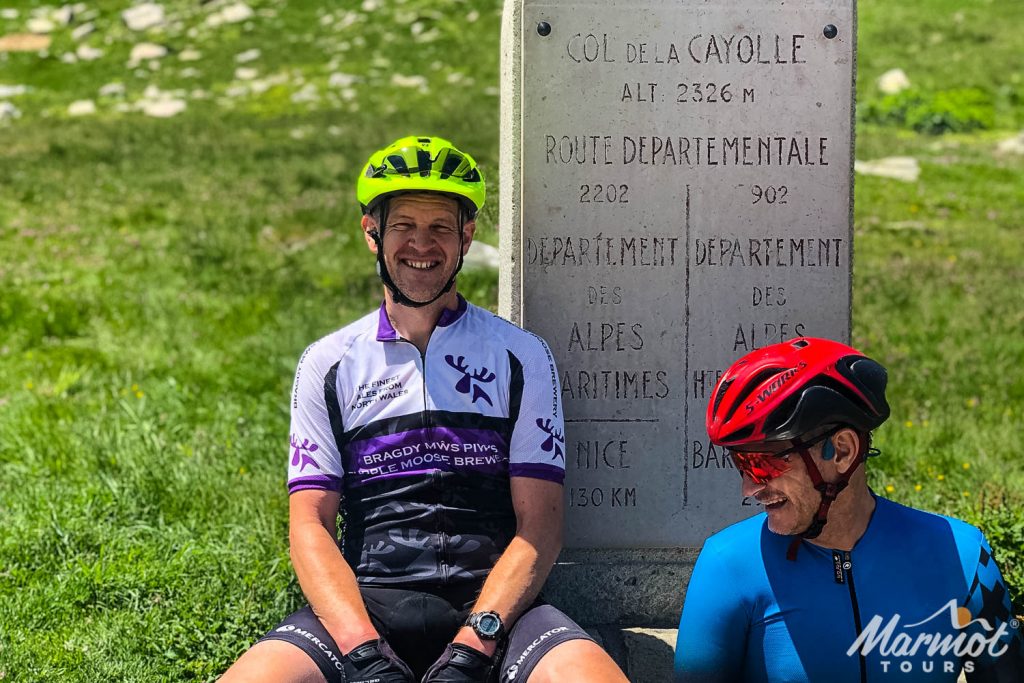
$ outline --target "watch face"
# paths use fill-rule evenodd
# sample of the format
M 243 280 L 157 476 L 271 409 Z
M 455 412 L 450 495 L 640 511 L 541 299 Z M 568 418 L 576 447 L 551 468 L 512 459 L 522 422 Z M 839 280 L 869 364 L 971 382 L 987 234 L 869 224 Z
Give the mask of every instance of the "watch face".
M 485 613 L 480 615 L 477 626 L 481 634 L 492 635 L 492 636 L 497 634 L 501 626 L 501 620 L 494 614 Z

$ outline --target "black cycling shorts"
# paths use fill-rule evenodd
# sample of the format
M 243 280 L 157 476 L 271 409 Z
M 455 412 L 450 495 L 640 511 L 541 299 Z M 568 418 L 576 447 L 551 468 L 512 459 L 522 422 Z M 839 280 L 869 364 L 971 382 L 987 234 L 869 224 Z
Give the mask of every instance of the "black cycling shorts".
M 375 628 L 419 679 L 440 655 L 470 614 L 479 590 L 475 585 L 470 592 L 465 589 L 419 590 L 360 586 L 361 594 Z M 559 610 L 539 599 L 520 616 L 498 647 L 492 681 L 525 681 L 542 657 L 559 644 L 575 639 L 593 640 L 584 630 Z M 286 618 L 260 640 L 281 640 L 296 645 L 312 658 L 329 683 L 342 683 L 342 654 L 334 641 L 310 607 L 306 606 Z

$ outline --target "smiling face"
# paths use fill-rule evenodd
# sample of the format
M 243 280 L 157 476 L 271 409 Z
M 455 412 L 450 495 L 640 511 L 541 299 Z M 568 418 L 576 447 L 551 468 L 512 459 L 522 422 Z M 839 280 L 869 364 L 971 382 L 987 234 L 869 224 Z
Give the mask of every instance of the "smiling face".
M 439 294 L 458 266 L 460 257 L 469 249 L 475 229 L 474 221 L 467 221 L 463 227 L 463 238 L 460 245 L 458 204 L 454 199 L 438 194 L 420 193 L 401 195 L 392 199 L 388 208 L 383 238 L 384 262 L 394 282 L 402 293 L 416 301 L 428 301 Z M 376 217 L 364 216 L 362 223 L 370 250 L 377 254 L 377 245 L 368 233 L 377 228 Z
M 762 484 L 756 483 L 747 473 L 742 475 L 742 495 L 754 498 L 763 505 L 768 517 L 768 526 L 772 532 L 782 535 L 794 535 L 804 532 L 811 524 L 821 503 L 821 496 L 815 488 L 799 453 L 792 452 L 784 457 L 788 467 L 783 473 Z M 830 481 L 834 478 L 829 470 L 834 468 L 833 462 L 821 460 L 822 443 L 808 447 L 811 457 L 825 478 Z M 791 448 L 792 444 L 788 441 L 750 445 L 750 450 L 779 452 Z

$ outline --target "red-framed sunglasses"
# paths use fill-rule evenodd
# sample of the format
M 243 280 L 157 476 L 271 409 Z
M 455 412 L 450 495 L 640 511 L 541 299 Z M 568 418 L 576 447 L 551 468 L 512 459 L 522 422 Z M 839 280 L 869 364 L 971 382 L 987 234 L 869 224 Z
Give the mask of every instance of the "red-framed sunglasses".
M 780 451 L 742 451 L 729 449 L 729 454 L 737 470 L 742 474 L 748 475 L 752 481 L 758 484 L 765 484 L 787 472 L 791 466 L 789 458 L 792 454 L 806 449 L 831 437 L 840 428 L 835 428 L 807 442 L 801 442 L 790 448 Z

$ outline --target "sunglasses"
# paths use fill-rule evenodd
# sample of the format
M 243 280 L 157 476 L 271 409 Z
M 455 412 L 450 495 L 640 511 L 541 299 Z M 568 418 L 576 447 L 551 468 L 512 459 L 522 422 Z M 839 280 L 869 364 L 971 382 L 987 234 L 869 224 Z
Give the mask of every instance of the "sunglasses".
M 790 458 L 792 454 L 806 449 L 831 437 L 839 429 L 837 428 L 821 435 L 808 442 L 802 442 L 790 448 L 780 451 L 749 451 L 729 450 L 729 454 L 737 470 L 742 474 L 749 476 L 753 482 L 763 485 L 787 472 L 791 467 Z

